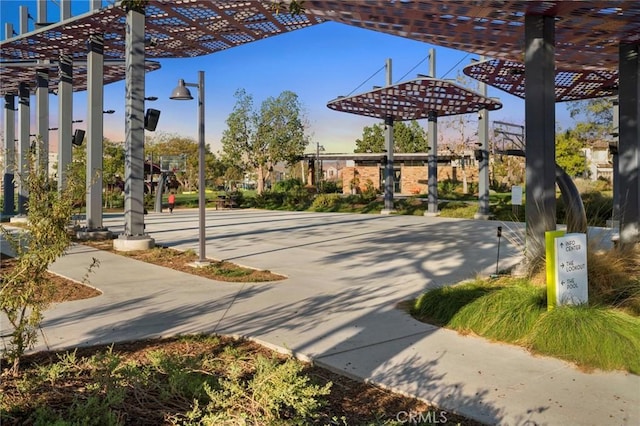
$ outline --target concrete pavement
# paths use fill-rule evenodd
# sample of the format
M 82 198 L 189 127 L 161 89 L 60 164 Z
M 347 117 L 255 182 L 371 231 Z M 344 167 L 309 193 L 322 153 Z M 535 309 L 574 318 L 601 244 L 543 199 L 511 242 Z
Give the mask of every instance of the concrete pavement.
M 521 261 L 519 250 L 510 241 L 521 241 L 522 225 L 493 222 L 420 217 L 246 210 L 207 210 L 206 247 L 208 257 L 285 274 L 288 280 L 271 283 L 222 283 L 141 262 L 83 246 L 75 246 L 51 267 L 54 272 L 81 281 L 94 256 L 102 263 L 90 277 L 90 283 L 104 292 L 101 297 L 59 304 L 45 313 L 44 331 L 49 347 L 54 349 L 184 333 L 211 332 L 248 337 L 345 374 L 436 403 L 442 408 L 494 425 L 551 425 L 640 424 L 640 377 L 624 373 L 583 372 L 568 363 L 531 354 L 520 348 L 460 334 L 413 320 L 395 305 L 432 288 L 495 272 L 497 249 L 496 226 L 503 225 L 499 268 L 507 267 Z M 173 213 L 152 213 L 145 216 L 146 230 L 160 245 L 198 250 L 198 215 L 196 210 L 178 210 Z M 103 222 L 115 235 L 123 230 L 123 215 L 106 215 Z M 36 350 L 47 349 L 42 343 Z

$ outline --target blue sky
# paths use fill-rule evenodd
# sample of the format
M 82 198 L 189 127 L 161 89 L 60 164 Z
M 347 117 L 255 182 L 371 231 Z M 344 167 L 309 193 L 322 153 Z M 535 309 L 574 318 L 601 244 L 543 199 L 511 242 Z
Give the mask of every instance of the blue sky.
M 162 68 L 146 75 L 146 96 L 157 96 L 159 100 L 146 105 L 162 111 L 156 131 L 196 138 L 197 101 L 171 101 L 168 97 L 180 78 L 188 82 L 197 82 L 199 69 L 205 71 L 206 141 L 215 152 L 221 149 L 220 138 L 226 126 L 225 122 L 235 103 L 234 92 L 241 88 L 253 97 L 256 109 L 268 96 L 277 97 L 284 89 L 295 92 L 305 107 L 312 142 L 322 144 L 328 152 L 352 152 L 357 138 L 361 137 L 363 127 L 375 124 L 378 120 L 330 110 L 326 106 L 327 102 L 341 95 L 364 92 L 376 85 L 386 85 L 384 65 L 387 58 L 392 58 L 393 83 L 415 78 L 417 73 L 428 74 L 429 67 L 427 57 L 430 48 L 436 48 L 436 76 L 453 80 L 476 55 L 340 24 L 328 22 L 323 24 L 251 43 L 214 54 L 196 58 L 160 60 Z M 115 114 L 105 116 L 105 136 L 114 141 L 124 140 L 124 82 L 105 85 L 104 108 L 116 110 Z M 490 119 L 524 124 L 524 101 L 493 88 L 489 88 L 489 96 L 498 97 L 504 105 L 502 109 L 490 114 Z M 4 32 L 5 22 L 12 22 L 17 33 L 19 5 L 27 6 L 31 15 L 36 17 L 36 1 L 0 0 L 1 39 L 6 39 Z M 86 92 L 74 93 L 74 119 L 84 119 L 86 115 Z M 556 109 L 557 120 L 566 128 L 572 123 L 561 103 Z M 72 4 L 72 14 L 77 15 L 88 11 L 89 1 L 75 0 Z M 50 0 L 47 5 L 49 22 L 59 19 L 59 7 Z M 57 100 L 53 95 L 50 100 L 51 114 L 51 127 L 57 127 Z M 444 120 L 440 120 L 439 133 L 448 138 Z M 55 144 L 55 132 L 51 133 L 51 143 Z M 34 24 L 29 21 L 31 31 Z M 84 128 L 82 123 L 74 125 Z M 474 129 L 466 133 L 473 135 Z

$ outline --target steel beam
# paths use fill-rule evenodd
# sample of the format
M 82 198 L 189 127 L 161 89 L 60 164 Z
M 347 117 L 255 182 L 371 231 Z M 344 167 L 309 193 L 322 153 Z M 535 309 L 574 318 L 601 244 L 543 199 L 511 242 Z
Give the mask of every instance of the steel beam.
M 527 260 L 535 267 L 543 258 L 544 252 L 545 232 L 556 229 L 555 176 L 555 52 L 554 17 L 550 16 L 526 15 L 525 20 L 525 66 L 527 78 L 525 84 L 526 160 L 526 232 L 525 249 Z

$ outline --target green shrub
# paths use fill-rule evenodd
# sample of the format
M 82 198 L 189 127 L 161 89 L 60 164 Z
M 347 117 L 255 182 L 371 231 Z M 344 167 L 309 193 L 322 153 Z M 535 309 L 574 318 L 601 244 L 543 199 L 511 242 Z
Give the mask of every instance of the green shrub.
M 338 194 L 320 194 L 315 197 L 311 206 L 311 209 L 315 211 L 334 211 L 338 210 L 343 201 L 342 197 Z
M 240 207 L 243 206 L 244 202 L 244 195 L 242 191 L 236 190 L 234 191 L 230 191 L 225 194 L 228 199 L 234 201 L 236 207 Z
M 285 196 L 283 200 L 282 206 L 288 209 L 297 210 L 305 210 L 311 205 L 312 199 L 312 194 L 309 193 L 309 191 L 302 187 L 294 187 L 285 193 Z
M 285 196 L 285 193 L 269 191 L 266 191 L 261 194 L 256 194 L 253 200 L 252 206 L 254 207 L 266 209 L 278 209 L 282 207 Z
M 437 182 L 437 187 L 438 193 L 444 195 L 451 194 L 455 193 L 459 186 L 460 188 L 462 183 L 450 179 L 446 179 Z
M 302 181 L 297 178 L 290 178 L 288 179 L 282 180 L 275 183 L 273 187 L 272 191 L 277 192 L 283 192 L 281 193 L 287 192 L 295 188 L 303 187 Z
M 342 182 L 332 181 L 324 181 L 321 189 L 323 193 L 329 194 L 342 193 Z
M 367 179 L 365 183 L 365 188 L 359 195 L 360 202 L 367 203 L 375 200 L 379 194 L 379 191 L 375 187 L 373 183 L 370 179 Z
M 220 380 L 220 387 L 216 389 L 205 383 L 204 390 L 209 400 L 202 409 L 196 401 L 192 410 L 186 414 L 185 425 L 251 424 L 308 424 L 309 420 L 314 418 L 318 409 L 322 407 L 322 402 L 319 398 L 330 393 L 330 383 L 323 387 L 312 384 L 307 376 L 301 375 L 303 365 L 292 360 L 281 363 L 259 355 L 255 360 L 256 366 L 255 373 L 248 379 L 242 368 L 230 369 L 232 374 Z

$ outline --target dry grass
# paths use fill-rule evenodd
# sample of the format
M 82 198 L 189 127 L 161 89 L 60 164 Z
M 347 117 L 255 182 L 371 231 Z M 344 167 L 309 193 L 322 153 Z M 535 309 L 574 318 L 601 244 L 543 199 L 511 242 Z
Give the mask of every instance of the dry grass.
M 597 250 L 590 245 L 587 262 L 588 270 L 590 299 L 597 303 L 623 309 L 634 315 L 640 315 L 640 245 L 630 246 L 622 248 L 616 248 L 609 250 Z

